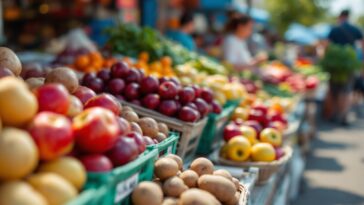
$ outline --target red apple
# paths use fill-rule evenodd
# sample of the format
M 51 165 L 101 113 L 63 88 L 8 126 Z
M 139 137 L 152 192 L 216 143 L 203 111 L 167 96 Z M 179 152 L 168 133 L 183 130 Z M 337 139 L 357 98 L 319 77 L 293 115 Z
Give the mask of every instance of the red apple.
M 197 107 L 197 109 L 199 112 L 201 116 L 202 117 L 206 116 L 208 114 L 209 110 L 209 105 L 201 98 L 197 98 L 194 102 Z
M 111 73 L 109 69 L 102 69 L 104 70 L 100 70 L 97 74 L 97 77 L 104 81 L 105 82 L 109 81 L 111 77 Z
M 94 73 L 87 73 L 83 76 L 82 80 L 82 84 L 87 84 L 92 81 L 96 78 L 97 78 L 96 74 Z
M 93 91 L 97 93 L 101 93 L 102 92 L 104 88 L 104 84 L 102 80 L 101 79 L 96 77 L 97 78 L 95 78 L 91 81 L 87 82 L 82 85 L 86 85 L 84 86 L 88 87 L 93 90 Z
M 168 82 L 170 80 L 166 77 L 163 77 L 159 78 L 159 84 L 161 84 L 165 82 Z
M 93 107 L 85 110 L 73 119 L 73 127 L 76 139 L 77 145 L 84 151 L 91 153 L 101 153 L 106 151 L 112 148 L 115 144 L 118 137 L 119 131 L 119 125 L 115 116 L 112 112 L 104 108 L 98 107 Z
M 108 90 L 110 93 L 115 95 L 120 94 L 122 93 L 125 87 L 125 83 L 124 80 L 120 79 L 113 79 L 108 82 Z
M 131 130 L 130 123 L 125 119 L 121 117 L 117 117 L 117 119 L 119 127 L 119 135 L 123 136 L 129 133 L 130 131 L 131 133 Z
M 121 61 L 118 62 L 113 65 L 112 64 L 111 71 L 111 76 L 114 78 L 122 78 L 122 79 L 126 78 L 130 69 L 129 68 L 127 64 Z
M 102 107 L 111 111 L 116 115 L 120 115 L 121 111 L 121 106 L 119 102 L 118 102 L 116 98 L 109 94 L 101 94 L 94 97 L 87 101 L 85 105 L 85 109 L 93 107 Z
M 137 71 L 138 71 L 140 75 L 140 79 L 143 79 L 145 77 L 145 73 L 143 69 L 137 69 Z
M 168 80 L 171 82 L 172 82 L 179 87 L 181 86 L 181 84 L 179 80 L 177 79 L 179 78 L 173 77 L 172 77 Z
M 142 105 L 141 101 L 137 99 L 134 99 L 130 101 L 131 103 L 136 105 L 141 106 Z
M 77 115 L 83 111 L 83 105 L 81 101 L 75 96 L 71 95 L 70 98 L 70 104 L 67 114 L 68 117 L 73 117 Z
M 198 109 L 195 103 L 191 102 L 190 103 L 186 103 L 188 104 L 184 105 L 192 108 L 196 110 Z
M 96 93 L 94 91 L 87 87 L 83 86 L 79 86 L 73 94 L 75 96 L 83 103 L 81 104 L 84 104 L 90 99 L 95 96 L 96 96 Z
M 234 124 L 228 124 L 224 129 L 223 133 L 223 137 L 226 142 L 227 142 L 234 137 L 237 136 L 241 135 L 241 131 L 240 131 L 239 127 Z
M 275 150 L 276 156 L 276 160 L 278 160 L 282 157 L 283 157 L 285 153 L 284 154 L 284 150 L 280 147 L 276 147 L 274 148 Z
M 280 131 L 280 132 L 284 132 L 284 131 L 286 127 L 287 126 L 282 123 L 283 122 L 277 121 L 272 121 L 271 123 L 270 121 L 267 127 L 268 128 L 274 128 Z
M 212 112 L 216 114 L 220 114 L 222 112 L 222 108 L 220 104 L 215 100 L 214 100 L 211 102 Z
M 244 125 L 250 126 L 254 128 L 257 133 L 257 137 L 259 138 L 260 132 L 261 132 L 263 128 L 259 122 L 253 120 L 249 120 L 245 122 Z
M 145 143 L 147 146 L 150 145 L 154 145 L 155 143 L 152 138 L 151 138 L 148 136 L 143 136 L 143 139 Z
M 176 101 L 172 100 L 165 100 L 161 102 L 158 109 L 159 111 L 160 112 L 165 115 L 170 116 L 174 116 L 176 114 L 177 110 L 177 106 Z
M 35 95 L 37 98 L 39 107 L 38 110 L 41 111 L 49 111 L 61 114 L 66 114 L 68 111 L 70 104 L 70 99 L 69 94 L 67 90 L 63 85 L 59 84 L 55 84 L 51 83 L 52 84 L 48 84 L 38 87 L 35 91 Z
M 133 68 L 134 69 L 130 69 L 126 77 L 125 78 L 126 83 L 134 83 L 132 82 L 139 83 L 141 80 L 141 76 L 138 70 Z
M 254 110 L 258 110 L 262 112 L 264 114 L 262 115 L 267 115 L 268 113 L 268 107 L 262 104 L 255 104 L 257 105 L 253 105 L 252 108 Z
M 200 97 L 208 103 L 211 103 L 213 100 L 213 93 L 211 89 L 206 88 L 202 88 L 201 91 Z
M 192 88 L 193 88 L 195 92 L 195 96 L 196 98 L 201 97 L 201 92 L 202 92 L 201 88 L 197 85 L 193 85 Z
M 130 101 L 130 100 L 137 99 L 139 98 L 140 94 L 139 89 L 140 91 L 140 87 L 139 84 L 135 83 L 131 83 L 127 85 L 124 91 L 124 95 L 126 99 Z
M 147 76 L 149 77 L 146 77 L 141 80 L 140 87 L 141 93 L 144 94 L 157 93 L 159 88 L 159 83 L 158 79 L 152 76 Z
M 310 76 L 305 80 L 306 88 L 307 89 L 315 89 L 318 85 L 320 83 L 319 79 L 315 76 Z
M 187 122 L 195 122 L 199 119 L 199 115 L 198 111 L 193 109 L 193 108 L 186 106 L 184 106 L 179 112 L 178 116 L 179 118 L 180 119 Z
M 142 105 L 147 108 L 152 109 L 152 110 L 157 109 L 160 103 L 160 98 L 158 94 L 149 94 L 145 96 L 142 101 Z
M 57 158 L 71 151 L 73 145 L 74 139 L 71 122 L 67 118 L 62 115 L 50 112 L 41 112 L 35 116 L 28 130 L 38 147 L 39 155 L 42 160 L 52 160 Z
M 167 81 L 167 82 L 162 83 L 159 87 L 159 94 L 162 99 L 166 99 L 170 100 L 171 99 L 175 99 L 178 93 L 178 87 L 172 82 Z
M 110 159 L 103 155 L 99 154 L 94 154 L 90 155 L 86 155 L 81 157 L 79 157 L 79 159 L 87 171 L 88 172 L 106 172 L 111 171 L 113 167 L 111 162 Z
M 136 132 L 131 132 L 125 136 L 133 139 L 134 139 L 138 147 L 139 154 L 143 153 L 144 152 L 146 148 L 146 144 L 144 140 L 143 136 Z
M 269 117 L 269 121 L 273 122 L 276 121 L 283 123 L 286 127 L 288 123 L 288 122 L 286 118 L 280 113 L 276 112 L 272 113 L 271 114 Z
M 258 122 L 263 126 L 265 127 L 268 123 L 268 120 L 266 114 L 264 114 L 264 112 L 260 110 L 255 109 L 251 109 L 249 112 L 248 119 L 249 120 L 257 121 Z
M 13 72 L 9 69 L 7 68 L 2 68 L 1 66 L 0 71 L 0 78 L 8 76 L 14 76 Z
M 115 146 L 110 150 L 106 153 L 107 155 L 110 159 L 115 167 L 117 167 L 126 164 L 131 161 L 137 158 L 139 154 L 138 147 L 134 139 L 126 137 L 118 137 Z
M 191 87 L 185 87 L 181 89 L 178 94 L 179 98 L 179 102 L 180 102 L 185 105 L 186 104 L 187 104 L 194 101 L 195 99 L 195 92 L 193 88 Z

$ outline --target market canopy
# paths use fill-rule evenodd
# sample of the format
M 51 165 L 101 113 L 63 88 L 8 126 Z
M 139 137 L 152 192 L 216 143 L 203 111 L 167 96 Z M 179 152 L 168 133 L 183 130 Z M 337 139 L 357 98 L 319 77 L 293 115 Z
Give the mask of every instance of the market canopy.
M 240 3 L 233 3 L 231 7 L 242 13 L 248 13 L 248 9 L 249 11 L 249 14 L 256 22 L 265 24 L 268 23 L 269 19 L 269 13 L 265 10 L 257 8 L 252 7 L 249 10 L 247 5 Z
M 296 23 L 290 25 L 284 36 L 287 41 L 289 41 L 304 45 L 309 45 L 313 44 L 320 39 L 318 37 L 313 31 L 313 30 L 303 25 Z

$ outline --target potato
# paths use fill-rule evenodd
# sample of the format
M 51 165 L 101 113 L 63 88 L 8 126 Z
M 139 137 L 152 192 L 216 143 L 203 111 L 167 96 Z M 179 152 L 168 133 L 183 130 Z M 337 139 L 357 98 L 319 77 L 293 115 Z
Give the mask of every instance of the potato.
M 159 158 L 155 163 L 155 168 L 154 172 L 155 176 L 159 178 L 162 182 L 163 181 L 171 177 L 176 176 L 177 172 L 179 171 L 178 169 L 178 165 L 173 159 L 167 158 Z
M 153 178 L 153 182 L 160 186 L 161 189 L 163 185 L 163 184 L 159 178 L 155 178 L 154 180 Z
M 175 198 L 169 197 L 167 197 L 163 200 L 162 205 L 177 205 L 179 204 L 179 200 Z
M 35 78 L 31 77 L 33 78 L 29 78 L 25 81 L 29 88 L 31 90 L 35 89 L 43 85 L 44 85 L 45 79 L 46 78 Z
M 205 174 L 213 174 L 214 168 L 214 167 L 213 163 L 209 160 L 205 158 L 200 157 L 200 158 L 195 159 L 191 164 L 190 169 L 194 171 L 200 176 L 204 175 Z
M 213 175 L 222 176 L 230 180 L 231 182 L 232 180 L 232 176 L 228 171 L 223 169 L 218 169 L 220 170 L 215 170 L 213 173 Z
M 10 49 L 5 47 L 0 47 L 0 57 L 1 55 L 0 62 L 0 67 L 7 68 L 13 72 L 15 76 L 19 76 L 22 70 L 22 66 L 20 61 L 16 54 Z
M 45 83 L 59 83 L 64 85 L 70 93 L 73 93 L 77 89 L 79 85 L 79 81 L 76 74 L 71 68 L 65 67 L 59 67 L 54 69 L 49 73 L 47 75 L 45 81 Z
M 132 108 L 128 106 L 123 106 L 123 111 L 130 111 L 134 112 L 133 108 Z
M 240 181 L 236 178 L 232 178 L 232 182 L 233 182 L 236 188 L 236 190 L 239 190 L 240 188 Z
M 236 192 L 234 197 L 230 200 L 224 203 L 226 205 L 237 205 L 239 201 L 240 197 L 240 192 Z
M 133 122 L 131 122 L 130 125 L 131 131 L 139 133 L 141 135 L 143 135 L 142 129 L 140 127 L 137 123 Z
M 138 116 L 135 112 L 126 110 L 125 112 L 125 106 L 124 109 L 122 113 L 121 112 L 121 117 L 122 117 L 128 121 L 131 122 L 136 122 L 136 124 L 139 120 L 139 117 Z
M 177 155 L 173 154 L 169 154 L 164 157 L 170 158 L 176 161 L 178 165 L 179 170 L 183 170 L 183 162 L 181 158 Z
M 184 183 L 182 179 L 176 176 L 174 176 L 165 181 L 163 185 L 163 193 L 167 196 L 173 197 L 177 197 L 178 198 L 182 193 L 188 189 L 188 188 Z
M 232 200 L 235 194 L 236 190 L 234 183 L 224 177 L 220 176 L 208 175 L 204 175 L 199 178 L 198 182 L 198 186 L 199 188 L 209 192 L 215 196 L 219 201 L 224 203 L 225 202 Z
M 138 185 L 134 190 L 132 194 L 132 201 L 134 205 L 147 205 L 145 204 L 152 205 L 159 205 L 162 203 L 163 199 L 163 193 L 161 189 L 156 183 L 144 181 L 139 184 Z
M 161 142 L 165 140 L 167 138 L 163 133 L 159 132 L 156 138 L 153 139 L 155 139 L 159 142 Z
M 158 128 L 159 132 L 161 132 L 167 136 L 169 135 L 169 130 L 168 126 L 164 123 L 158 123 Z
M 144 135 L 146 135 L 152 138 L 157 138 L 158 134 L 158 123 L 153 119 L 149 117 L 142 117 L 138 122 L 138 123 L 142 130 Z
M 197 173 L 191 170 L 187 170 L 183 172 L 182 172 L 180 176 L 179 176 L 189 188 L 197 187 L 197 182 L 199 177 Z
M 181 194 L 180 199 L 179 205 L 221 205 L 221 204 L 213 195 L 206 191 L 194 188 L 193 188 L 186 191 Z

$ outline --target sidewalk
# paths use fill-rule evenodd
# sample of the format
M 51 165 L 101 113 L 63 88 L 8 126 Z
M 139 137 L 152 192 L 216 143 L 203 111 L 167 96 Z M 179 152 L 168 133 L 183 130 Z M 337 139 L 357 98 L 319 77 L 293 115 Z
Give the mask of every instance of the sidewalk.
M 312 150 L 307 159 L 307 163 L 303 181 L 302 192 L 297 200 L 291 204 L 296 205 L 364 205 L 364 120 L 356 122 L 352 127 L 346 129 L 322 122 L 319 126 L 319 133 L 317 138 L 312 141 Z

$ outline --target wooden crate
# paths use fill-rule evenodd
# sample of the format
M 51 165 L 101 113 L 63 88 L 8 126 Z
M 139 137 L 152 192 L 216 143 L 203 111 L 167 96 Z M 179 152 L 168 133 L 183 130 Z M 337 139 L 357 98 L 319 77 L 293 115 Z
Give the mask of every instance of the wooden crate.
M 136 113 L 140 116 L 146 117 L 150 117 L 161 123 L 165 123 L 171 131 L 178 132 L 180 137 L 177 146 L 177 150 L 176 154 L 182 158 L 185 163 L 189 162 L 193 159 L 197 149 L 203 129 L 207 122 L 207 117 L 195 123 L 190 123 L 179 120 L 179 119 L 166 116 L 158 112 L 124 101 L 121 101 L 121 104 L 128 106 L 133 108 Z

